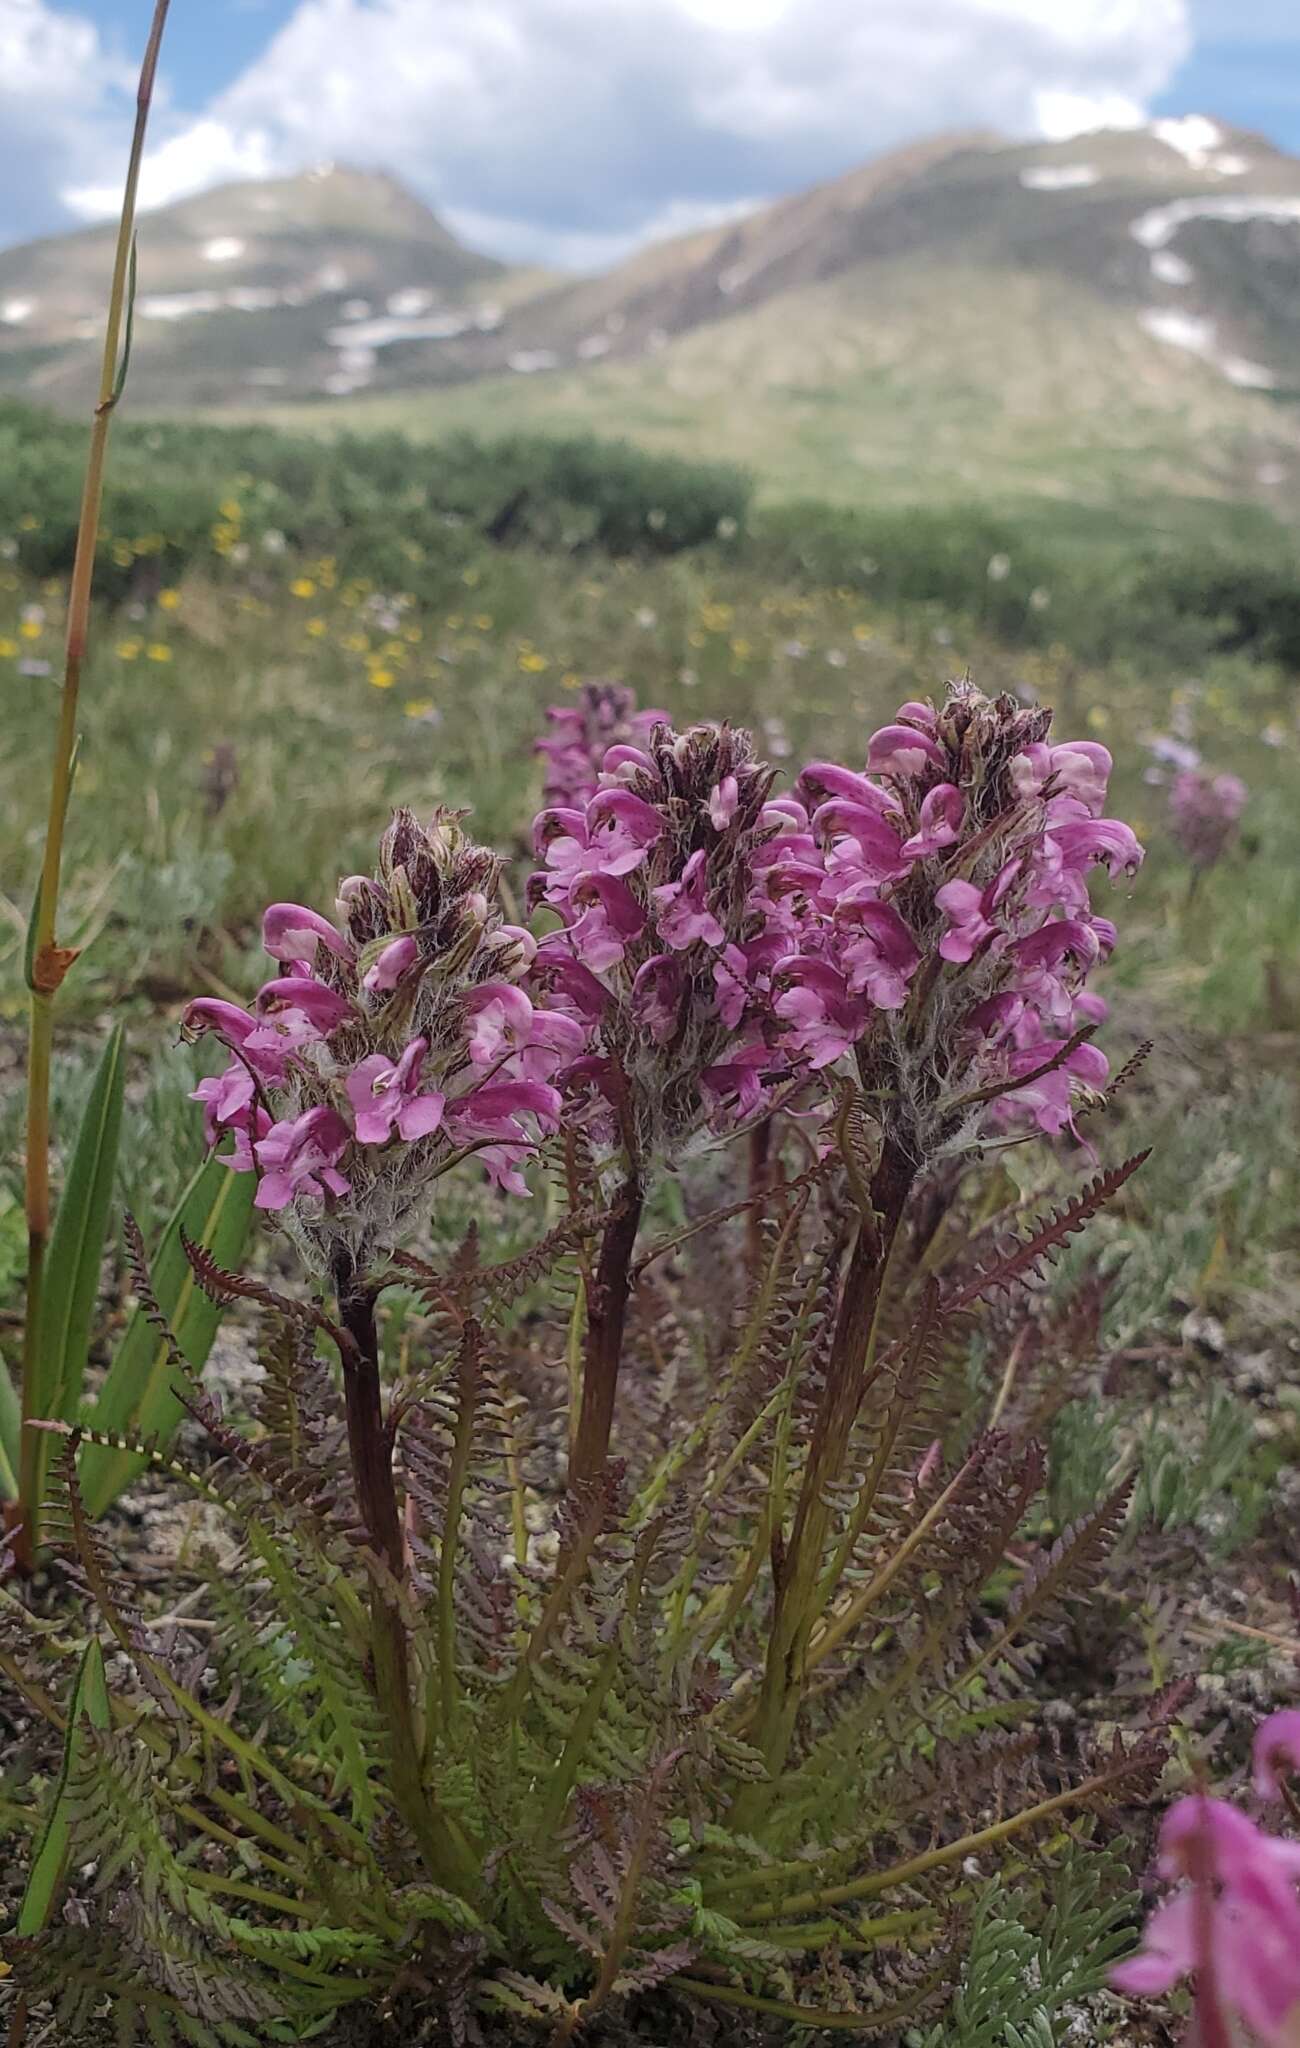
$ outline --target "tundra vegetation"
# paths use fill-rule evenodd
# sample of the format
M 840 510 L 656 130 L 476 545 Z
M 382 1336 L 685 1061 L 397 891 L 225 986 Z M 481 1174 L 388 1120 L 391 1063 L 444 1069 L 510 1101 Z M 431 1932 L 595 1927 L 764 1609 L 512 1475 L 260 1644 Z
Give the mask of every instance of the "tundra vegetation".
M 731 2043 L 853 2031 L 918 2048 L 1035 2048 L 1077 2039 L 1288 2048 L 1300 2017 L 1293 1505 L 1300 1376 L 1286 1332 L 1297 1298 L 1293 1053 L 1299 1021 L 1294 597 L 1256 564 L 1112 561 L 978 521 L 750 515 L 744 478 L 589 443 L 343 444 L 137 425 L 98 517 L 75 519 L 65 430 L 10 409 L 0 542 L 0 661 L 7 683 L 0 1000 L 8 1090 L 0 1152 L 0 1481 L 8 1530 L 0 1602 L 5 2000 L 10 2042 Z M 129 284 L 122 258 L 95 446 L 104 452 Z M 52 805 L 34 774 L 59 717 Z

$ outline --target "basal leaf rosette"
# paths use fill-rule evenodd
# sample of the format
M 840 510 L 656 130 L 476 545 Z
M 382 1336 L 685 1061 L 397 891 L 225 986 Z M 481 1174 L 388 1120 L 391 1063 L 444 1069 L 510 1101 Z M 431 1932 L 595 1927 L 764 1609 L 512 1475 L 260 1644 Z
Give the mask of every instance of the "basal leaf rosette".
M 189 1004 L 182 1025 L 187 1036 L 212 1033 L 230 1049 L 226 1070 L 198 1086 L 210 1144 L 232 1139 L 231 1165 L 258 1174 L 257 1206 L 277 1213 L 320 1270 L 334 1271 L 342 1255 L 361 1273 L 389 1248 L 450 1163 L 474 1153 L 500 1188 L 527 1195 L 521 1168 L 540 1135 L 556 1126 L 561 1101 L 551 1076 L 580 1052 L 583 1034 L 569 1016 L 541 1014 L 520 985 L 537 951 L 531 933 L 504 920 L 498 900 L 499 861 L 465 834 L 455 813 L 438 812 L 427 827 L 401 809 L 381 841 L 376 870 L 341 883 L 334 920 L 292 902 L 270 905 L 263 922 L 263 945 L 277 966 L 250 1009 L 204 997 Z

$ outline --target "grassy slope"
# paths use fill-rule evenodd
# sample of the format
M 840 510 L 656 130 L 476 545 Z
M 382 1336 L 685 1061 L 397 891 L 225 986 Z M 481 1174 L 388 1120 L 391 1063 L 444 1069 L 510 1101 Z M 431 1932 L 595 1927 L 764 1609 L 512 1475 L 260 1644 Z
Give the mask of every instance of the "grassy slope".
M 515 375 L 422 393 L 354 399 L 346 407 L 296 408 L 281 423 L 324 430 L 394 427 L 424 438 L 461 426 L 490 432 L 526 427 L 625 434 L 655 449 L 752 463 L 768 496 L 814 496 L 847 503 L 1009 503 L 1043 498 L 1115 511 L 1133 527 L 1151 517 L 1196 523 L 1199 507 L 1259 498 L 1280 512 L 1298 501 L 1284 491 L 1262 492 L 1258 473 L 1283 444 L 1300 470 L 1300 415 L 1228 385 L 1217 371 L 1173 349 L 1154 350 L 1127 313 L 1046 273 L 954 268 L 938 288 L 930 266 L 904 260 L 828 283 L 680 337 L 646 360 L 531 376 Z

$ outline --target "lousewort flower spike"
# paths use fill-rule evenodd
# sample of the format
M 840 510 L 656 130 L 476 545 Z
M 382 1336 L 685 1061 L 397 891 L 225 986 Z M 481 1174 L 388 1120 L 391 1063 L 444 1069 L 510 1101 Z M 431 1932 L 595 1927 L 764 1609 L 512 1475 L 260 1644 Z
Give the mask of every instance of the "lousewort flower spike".
M 661 723 L 642 747 L 619 742 L 605 753 L 599 786 L 582 804 L 545 808 L 535 822 L 534 843 L 543 865 L 531 880 L 531 898 L 559 916 L 560 928 L 540 944 L 531 982 L 550 1010 L 572 1018 L 586 1036 L 586 1050 L 559 1078 L 599 1142 L 621 1142 L 638 1165 L 670 1160 L 697 1131 L 749 1116 L 791 1072 L 791 1055 L 778 1041 L 762 992 L 770 966 L 788 947 L 782 898 L 765 891 L 777 844 L 792 823 L 786 810 L 768 802 L 773 772 L 755 760 L 748 735 L 718 726 L 699 726 L 680 734 Z
M 633 690 L 617 682 L 593 681 L 583 684 L 572 703 L 547 709 L 548 733 L 536 742 L 534 751 L 546 761 L 544 799 L 547 807 L 584 804 L 597 790 L 605 754 L 614 743 L 645 744 L 658 724 L 670 723 L 666 713 L 652 709 L 639 711 Z
M 866 772 L 815 762 L 801 776 L 785 858 L 791 889 L 790 948 L 771 968 L 774 1013 L 796 1058 L 819 1072 L 850 1058 L 884 1126 L 913 1165 L 1021 1127 L 1054 1133 L 1072 1125 L 1076 1104 L 1107 1079 L 1106 1058 L 1078 1035 L 1104 1018 L 1105 1005 L 1083 987 L 1090 970 L 1112 950 L 1115 926 L 1092 912 L 1086 877 L 1099 864 L 1115 879 L 1137 870 L 1143 851 L 1127 825 L 1101 816 L 1111 759 L 1096 742 L 1049 743 L 1050 712 L 986 698 L 964 683 L 953 687 L 942 710 L 912 702 L 868 741 Z
M 1180 848 L 1196 869 L 1204 870 L 1216 864 L 1235 839 L 1248 796 L 1246 786 L 1235 774 L 1214 772 L 1196 765 L 1180 769 L 1174 776 L 1169 791 L 1169 815 L 1171 831 Z
M 186 1035 L 215 1034 L 231 1051 L 226 1071 L 198 1086 L 211 1145 L 233 1135 L 232 1166 L 259 1174 L 257 1206 L 278 1212 L 320 1267 L 333 1269 L 341 1250 L 361 1272 L 386 1248 L 448 1162 L 471 1148 L 499 1186 L 527 1194 L 520 1169 L 540 1134 L 554 1128 L 561 1101 L 550 1077 L 582 1044 L 583 1033 L 570 1019 L 541 1016 L 520 985 L 536 947 L 529 932 L 504 921 L 497 899 L 499 862 L 465 835 L 453 813 L 439 813 L 427 828 L 401 810 L 382 839 L 376 872 L 341 884 L 336 923 L 301 905 L 272 904 L 264 918 L 264 945 L 278 966 L 249 1010 L 203 997 L 191 1003 L 183 1018 Z

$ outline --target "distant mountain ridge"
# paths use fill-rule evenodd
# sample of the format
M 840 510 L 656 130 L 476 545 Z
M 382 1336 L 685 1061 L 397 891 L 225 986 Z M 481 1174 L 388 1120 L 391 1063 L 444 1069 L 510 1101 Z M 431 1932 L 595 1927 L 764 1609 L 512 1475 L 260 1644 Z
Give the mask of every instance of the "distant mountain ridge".
M 344 396 L 365 380 L 376 342 L 361 339 L 364 328 L 419 338 L 500 324 L 512 278 L 504 265 L 463 247 L 424 204 L 386 174 L 331 165 L 290 179 L 227 185 L 146 215 L 140 222 L 140 283 L 136 309 L 134 389 L 156 410 L 222 405 L 258 397 Z M 0 389 L 62 407 L 76 404 L 90 387 L 100 339 L 115 230 L 104 226 L 0 251 Z
M 420 434 L 457 424 L 621 431 L 655 446 L 750 460 L 774 488 L 835 496 L 1046 495 L 1103 503 L 1108 492 L 1248 499 L 1300 519 L 1300 162 L 1261 138 L 1192 116 L 1055 143 L 1010 144 L 984 133 L 931 137 L 714 229 L 646 248 L 600 277 L 558 278 L 511 271 L 462 247 L 420 202 L 380 175 L 340 169 L 274 185 L 232 186 L 150 216 L 142 224 L 142 291 L 132 386 L 137 411 L 199 408 L 317 419 L 402 426 Z M 0 253 L 0 390 L 67 405 L 91 374 L 92 276 L 107 267 L 105 230 Z

